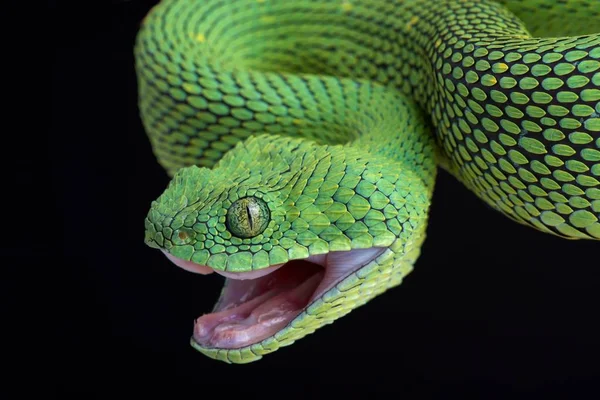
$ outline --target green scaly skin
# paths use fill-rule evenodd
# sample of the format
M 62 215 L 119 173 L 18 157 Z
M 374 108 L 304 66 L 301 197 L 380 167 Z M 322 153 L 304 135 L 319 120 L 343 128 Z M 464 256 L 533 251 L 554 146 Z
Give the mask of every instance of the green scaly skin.
M 141 117 L 158 160 L 173 179 L 162 195 L 153 202 L 146 221 L 146 243 L 180 258 L 225 271 L 245 272 L 326 252 L 382 247 L 382 254 L 326 292 L 276 335 L 242 349 L 203 348 L 192 339 L 192 345 L 207 356 L 233 363 L 250 362 L 306 336 L 398 284 L 411 271 L 425 239 L 429 205 L 432 198 L 437 166 L 442 166 L 487 204 L 515 221 L 567 239 L 600 239 L 600 34 L 600 2 L 593 0 L 544 1 L 356 0 L 252 0 L 218 1 L 164 0 L 149 12 L 141 27 L 135 49 Z M 270 214 L 265 230 L 251 238 L 235 236 L 228 227 L 227 212 L 235 201 L 248 196 L 263 199 Z

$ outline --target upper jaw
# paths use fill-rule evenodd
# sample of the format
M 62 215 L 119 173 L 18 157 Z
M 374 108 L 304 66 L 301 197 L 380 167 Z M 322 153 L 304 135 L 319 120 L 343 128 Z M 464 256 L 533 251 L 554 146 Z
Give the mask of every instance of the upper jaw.
M 190 272 L 198 273 L 203 275 L 207 275 L 216 272 L 221 275 L 233 279 L 238 279 L 242 280 L 249 279 L 256 279 L 269 274 L 285 264 L 276 264 L 259 270 L 246 272 L 228 272 L 219 270 L 203 265 L 197 264 L 191 261 L 184 260 L 176 257 L 170 254 L 165 250 L 161 250 L 169 260 L 179 267 Z
M 321 283 L 315 293 L 329 289 L 331 285 L 336 283 L 365 264 L 381 255 L 388 247 L 374 247 L 365 249 L 355 249 L 347 251 L 341 251 L 312 255 L 302 260 L 324 267 L 326 271 L 325 275 Z M 162 249 L 161 250 L 169 260 L 179 267 L 190 272 L 206 275 L 211 274 L 215 272 L 227 278 L 238 280 L 257 279 L 270 274 L 285 265 L 285 263 L 272 265 L 268 267 L 252 271 L 244 272 L 229 272 L 223 271 L 178 258 Z

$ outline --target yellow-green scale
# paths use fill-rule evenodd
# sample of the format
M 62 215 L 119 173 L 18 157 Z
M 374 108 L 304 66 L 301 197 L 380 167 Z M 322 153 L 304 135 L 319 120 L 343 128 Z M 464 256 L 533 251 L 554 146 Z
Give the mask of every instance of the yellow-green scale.
M 375 246 L 391 246 L 369 273 L 361 270 L 341 283 L 343 295 L 336 289 L 324 296 L 340 303 L 334 310 L 320 300 L 310 307 L 319 317 L 301 316 L 288 328 L 262 343 L 240 351 L 206 350 L 211 356 L 232 361 L 252 360 L 325 324 L 396 284 L 411 269 L 422 242 L 437 161 L 485 202 L 514 220 L 545 232 L 569 238 L 600 239 L 600 37 L 594 23 L 600 8 L 599 2 L 575 0 L 538 9 L 551 21 L 573 9 L 572 20 L 588 21 L 585 32 L 576 32 L 576 24 L 550 24 L 545 31 L 530 11 L 542 0 L 502 2 L 531 24 L 533 38 L 521 20 L 494 1 L 382 0 L 239 0 L 235 2 L 164 0 L 146 16 L 136 43 L 136 62 L 140 92 L 140 112 L 158 160 L 174 178 L 169 188 L 153 205 L 146 222 L 147 242 L 180 257 L 221 269 L 253 269 L 329 251 Z M 243 196 L 258 196 L 271 206 L 272 220 L 264 232 L 254 238 L 238 239 L 225 228 L 225 209 Z M 437 142 L 439 158 L 434 158 L 433 137 Z M 179 169 L 193 165 L 206 168 Z

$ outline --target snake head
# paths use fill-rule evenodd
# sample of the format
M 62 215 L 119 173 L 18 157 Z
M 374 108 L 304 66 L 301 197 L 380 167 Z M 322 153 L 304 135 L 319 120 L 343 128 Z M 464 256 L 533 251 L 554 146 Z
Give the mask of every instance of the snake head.
M 350 146 L 321 145 L 306 139 L 263 135 L 249 138 L 235 146 L 212 169 L 190 166 L 177 172 L 162 195 L 153 203 L 146 219 L 146 244 L 161 249 L 177 266 L 203 274 L 216 272 L 226 277 L 224 289 L 212 313 L 203 316 L 196 321 L 192 344 L 207 355 L 229 362 L 249 362 L 294 341 L 343 315 L 400 282 L 411 269 L 423 240 L 431 189 L 412 172 L 397 163 Z

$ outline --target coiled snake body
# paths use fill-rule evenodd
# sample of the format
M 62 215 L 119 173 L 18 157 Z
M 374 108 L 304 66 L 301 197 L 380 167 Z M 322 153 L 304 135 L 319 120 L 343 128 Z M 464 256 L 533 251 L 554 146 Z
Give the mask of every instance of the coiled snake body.
M 480 199 L 510 218 L 544 232 L 570 239 L 600 240 L 600 2 L 593 0 L 540 1 L 410 0 L 163 0 L 144 18 L 135 47 L 141 117 L 158 160 L 172 178 L 166 191 L 153 203 L 145 221 L 147 245 L 163 250 L 177 265 L 201 273 L 218 272 L 228 277 L 216 309 L 196 321 L 192 343 L 201 353 L 228 362 L 251 362 L 318 329 L 398 284 L 412 269 L 424 239 L 438 165 L 446 169 Z

